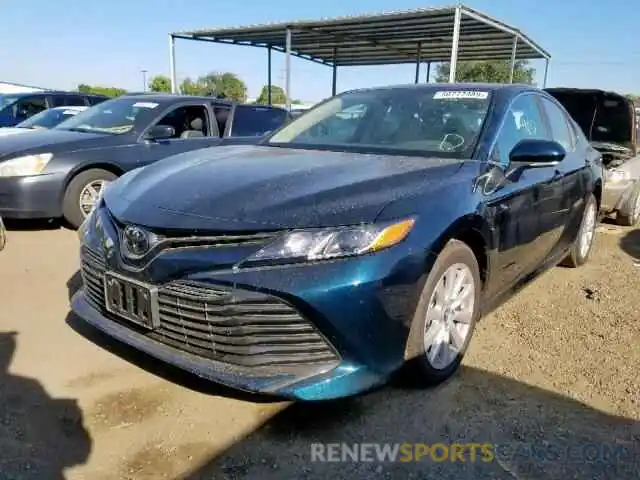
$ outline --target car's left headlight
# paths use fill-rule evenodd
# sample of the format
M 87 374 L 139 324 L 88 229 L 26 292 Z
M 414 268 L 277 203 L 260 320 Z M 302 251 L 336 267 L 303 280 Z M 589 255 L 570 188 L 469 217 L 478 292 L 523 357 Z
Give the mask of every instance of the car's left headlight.
M 47 165 L 53 157 L 53 153 L 44 153 L 40 154 L 28 155 L 15 158 L 0 163 L 0 177 L 16 177 L 38 175 L 42 173 Z
M 359 255 L 379 251 L 395 245 L 404 240 L 412 229 L 415 223 L 413 217 L 401 221 L 389 222 L 347 227 L 339 227 L 328 229 L 313 229 L 288 232 L 249 257 L 244 263 L 265 262 L 273 261 L 278 262 L 312 261 Z

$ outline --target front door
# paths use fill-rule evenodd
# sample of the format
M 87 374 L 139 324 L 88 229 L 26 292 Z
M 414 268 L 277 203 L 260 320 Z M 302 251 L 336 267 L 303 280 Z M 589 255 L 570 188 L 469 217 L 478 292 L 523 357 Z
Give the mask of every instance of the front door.
M 500 294 L 504 285 L 512 285 L 520 277 L 528 273 L 546 257 L 549 238 L 542 219 L 555 209 L 552 191 L 556 187 L 557 175 L 555 167 L 522 170 L 521 166 L 510 161 L 509 155 L 514 146 L 523 139 L 549 139 L 548 129 L 534 94 L 527 93 L 516 98 L 508 110 L 490 156 L 490 162 L 494 167 L 489 172 L 492 177 L 489 188 L 484 189 L 485 199 L 492 222 L 495 250 L 490 267 L 491 277 L 486 294 L 491 297 Z

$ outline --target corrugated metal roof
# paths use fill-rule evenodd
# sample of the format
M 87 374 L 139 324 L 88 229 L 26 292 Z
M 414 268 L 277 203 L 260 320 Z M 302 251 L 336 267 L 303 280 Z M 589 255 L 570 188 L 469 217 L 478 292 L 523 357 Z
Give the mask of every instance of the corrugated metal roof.
M 421 61 L 450 61 L 456 6 L 439 8 L 427 8 L 370 15 L 353 16 L 328 19 L 282 22 L 229 28 L 205 29 L 173 33 L 173 37 L 221 43 L 266 47 L 281 51 L 285 51 L 287 27 L 292 30 L 292 53 L 296 56 L 324 64 L 346 66 L 415 63 L 419 44 Z M 519 30 L 480 12 L 460 5 L 462 13 L 458 57 L 460 61 L 474 60 L 511 59 L 514 35 L 518 35 L 517 59 L 551 58 L 548 53 Z

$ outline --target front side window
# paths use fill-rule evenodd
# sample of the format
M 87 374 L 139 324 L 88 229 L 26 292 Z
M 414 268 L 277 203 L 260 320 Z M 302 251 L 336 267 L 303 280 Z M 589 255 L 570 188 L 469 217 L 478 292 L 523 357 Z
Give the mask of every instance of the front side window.
M 124 134 L 133 130 L 138 119 L 142 116 L 147 116 L 151 115 L 161 107 L 158 103 L 149 101 L 141 101 L 137 99 L 121 97 L 101 103 L 82 112 L 70 119 L 58 125 L 57 129 L 67 130 L 91 133 Z
M 13 106 L 13 114 L 16 119 L 26 119 L 42 111 L 47 109 L 46 98 L 43 96 L 37 96 L 35 97 L 27 97 L 19 99 Z
M 351 148 L 402 154 L 440 155 L 455 158 L 471 158 L 491 101 L 491 92 L 484 90 L 468 90 L 460 91 L 447 89 L 410 87 L 351 92 L 335 97 L 319 105 L 284 127 L 268 140 L 267 145 L 306 148 L 321 146 L 326 149 L 347 150 Z
M 525 139 L 548 139 L 548 135 L 536 100 L 533 95 L 524 95 L 517 98 L 511 105 L 505 114 L 504 121 L 496 140 L 491 156 L 492 161 L 500 164 L 506 168 L 509 164 L 509 157 L 510 153 L 517 143 Z
M 175 133 L 172 138 L 177 139 L 182 138 L 182 139 L 208 136 L 209 128 L 206 110 L 204 106 L 193 105 L 174 108 L 155 124 L 173 127 Z

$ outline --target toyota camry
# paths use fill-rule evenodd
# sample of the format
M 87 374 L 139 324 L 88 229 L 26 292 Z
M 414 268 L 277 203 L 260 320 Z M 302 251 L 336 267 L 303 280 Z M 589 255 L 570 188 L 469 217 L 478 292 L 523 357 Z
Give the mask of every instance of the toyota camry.
M 242 390 L 305 400 L 329 399 L 353 395 L 383 384 L 401 370 L 417 386 L 437 384 L 456 372 L 480 318 L 547 269 L 559 263 L 578 268 L 590 255 L 603 184 L 602 160 L 561 105 L 547 93 L 531 87 L 512 85 L 455 84 L 402 86 L 351 91 L 326 100 L 254 145 L 227 146 L 184 153 L 128 173 L 105 189 L 96 207 L 80 229 L 83 288 L 71 299 L 75 314 L 109 335 L 156 358 L 210 380 Z

